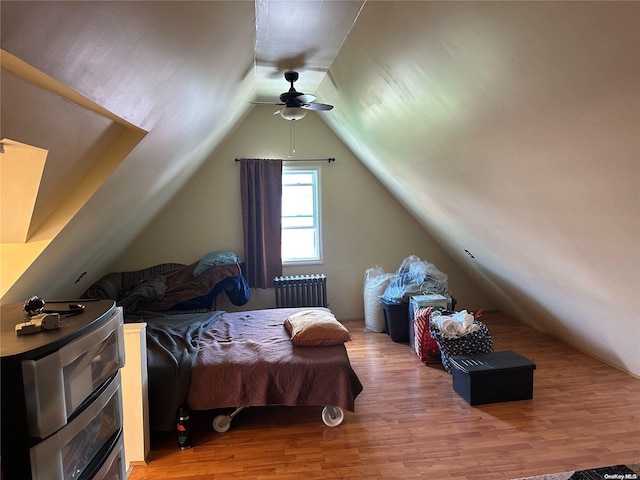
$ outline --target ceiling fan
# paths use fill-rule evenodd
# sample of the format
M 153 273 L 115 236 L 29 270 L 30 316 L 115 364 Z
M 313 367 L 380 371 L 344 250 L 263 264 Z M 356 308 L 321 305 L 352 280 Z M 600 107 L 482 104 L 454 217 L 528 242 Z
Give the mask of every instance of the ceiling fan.
M 284 107 L 273 113 L 280 114 L 284 119 L 293 121 L 301 119 L 305 116 L 307 110 L 331 110 L 333 105 L 314 102 L 316 98 L 315 96 L 296 91 L 294 87 L 294 82 L 300 77 L 297 71 L 286 71 L 284 74 L 285 80 L 289 82 L 291 86 L 289 91 L 283 93 L 279 96 L 280 102 L 251 102 L 255 104 L 260 104 L 279 105 Z

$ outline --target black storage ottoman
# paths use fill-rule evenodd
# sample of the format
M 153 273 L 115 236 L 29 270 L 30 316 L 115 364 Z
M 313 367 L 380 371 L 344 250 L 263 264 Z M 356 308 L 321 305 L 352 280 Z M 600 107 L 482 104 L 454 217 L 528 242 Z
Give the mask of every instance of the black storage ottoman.
M 457 355 L 450 358 L 452 369 L 453 389 L 471 405 L 513 401 L 531 399 L 533 395 L 533 373 L 536 367 L 532 361 L 514 351 L 495 352 L 469 355 Z
M 386 331 L 394 342 L 409 342 L 409 303 L 394 302 L 381 298 L 381 303 L 384 311 Z

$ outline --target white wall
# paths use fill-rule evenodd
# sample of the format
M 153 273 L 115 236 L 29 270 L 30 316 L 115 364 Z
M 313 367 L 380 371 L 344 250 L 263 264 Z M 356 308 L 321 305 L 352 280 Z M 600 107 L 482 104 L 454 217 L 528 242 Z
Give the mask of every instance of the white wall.
M 324 265 L 285 267 L 284 274 L 325 273 L 328 277 L 328 296 L 331 308 L 339 318 L 363 318 L 363 282 L 366 269 L 378 265 L 390 272 L 395 272 L 405 257 L 415 255 L 434 264 L 449 276 L 449 285 L 461 307 L 472 309 L 494 307 L 492 303 L 407 211 L 350 152 L 313 111 L 295 125 L 296 158 L 336 158 L 336 163 L 321 163 L 323 240 Z M 160 214 L 129 247 L 113 266 L 114 271 L 133 270 L 165 262 L 193 263 L 210 250 L 233 250 L 243 255 L 239 167 L 234 161 L 235 157 L 287 158 L 290 144 L 290 123 L 272 114 L 275 108 L 259 106 L 255 108 L 246 119 Z M 251 302 L 242 308 L 273 307 L 273 290 L 253 290 Z M 220 308 L 234 310 L 222 294 Z

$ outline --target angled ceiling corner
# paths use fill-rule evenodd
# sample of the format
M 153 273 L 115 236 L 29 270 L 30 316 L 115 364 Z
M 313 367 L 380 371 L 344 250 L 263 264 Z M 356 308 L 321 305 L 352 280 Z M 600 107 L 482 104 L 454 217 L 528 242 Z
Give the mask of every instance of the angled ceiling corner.
M 0 296 L 6 292 L 60 232 L 144 137 L 147 132 L 121 118 L 6 51 L 0 49 L 0 62 L 2 78 L 2 135 L 5 152 L 2 156 L 2 209 L 1 240 L 2 272 L 0 280 Z
M 0 159 L 0 183 L 2 187 L 0 194 L 0 243 L 26 243 L 31 226 L 37 198 L 48 152 L 43 149 L 4 138 L 1 140 Z
M 328 73 L 343 44 L 351 31 L 365 3 L 365 0 L 346 0 L 338 2 L 288 0 L 275 2 L 256 1 L 255 74 L 257 81 L 257 101 L 269 101 L 288 84 L 284 81 L 283 72 L 290 70 L 299 71 L 300 77 L 296 83 L 296 89 L 310 93 L 315 92 Z

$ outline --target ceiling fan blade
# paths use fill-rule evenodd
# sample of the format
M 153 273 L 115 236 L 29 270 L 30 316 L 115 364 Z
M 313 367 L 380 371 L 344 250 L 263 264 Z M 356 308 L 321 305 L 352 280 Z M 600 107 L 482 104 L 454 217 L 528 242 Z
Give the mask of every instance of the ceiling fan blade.
M 298 120 L 304 116 L 304 112 L 300 112 L 300 108 L 307 110 L 329 110 L 333 109 L 333 105 L 313 102 L 317 99 L 314 95 L 302 93 L 295 90 L 294 83 L 298 78 L 298 73 L 294 71 L 286 71 L 284 79 L 290 83 L 290 89 L 286 92 L 280 94 L 279 98 L 280 102 L 264 102 L 252 101 L 251 104 L 258 105 L 275 105 L 283 107 L 274 112 L 273 115 L 279 114 L 288 120 Z
M 311 103 L 307 104 L 301 105 L 301 109 L 302 108 L 310 110 L 331 110 L 333 107 L 333 105 L 318 103 Z
M 315 96 L 308 94 L 299 94 L 293 99 L 299 104 L 308 104 L 313 102 L 316 98 Z

